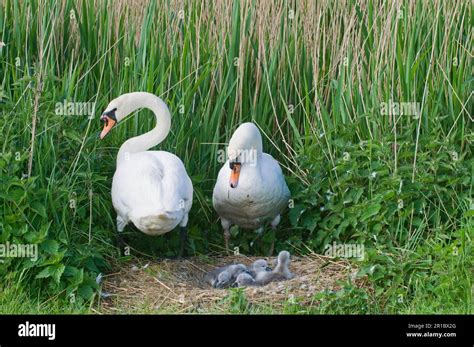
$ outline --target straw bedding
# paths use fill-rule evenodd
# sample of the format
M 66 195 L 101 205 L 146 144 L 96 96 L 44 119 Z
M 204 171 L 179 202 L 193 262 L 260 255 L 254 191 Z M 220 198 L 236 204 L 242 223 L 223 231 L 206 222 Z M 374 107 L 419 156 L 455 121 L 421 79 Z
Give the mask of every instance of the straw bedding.
M 101 301 L 102 311 L 106 313 L 127 312 L 171 312 L 175 313 L 226 312 L 226 307 L 223 303 L 233 289 L 215 289 L 204 281 L 204 275 L 209 271 L 219 266 L 235 263 L 243 263 L 247 265 L 260 258 L 239 255 L 237 256 L 197 257 L 175 260 L 150 261 L 135 259 L 118 267 L 111 274 L 105 275 L 102 290 L 108 297 Z M 356 279 L 357 267 L 352 263 L 346 260 L 338 260 L 313 253 L 309 255 L 298 257 L 293 255 L 289 270 L 296 275 L 293 279 L 282 282 L 274 282 L 262 287 L 248 287 L 242 289 L 250 305 L 270 305 L 276 311 L 294 300 L 300 305 L 307 306 L 317 305 L 314 295 L 323 291 L 336 291 L 340 289 L 342 282 L 350 278 L 358 287 L 367 286 L 366 279 Z M 273 265 L 274 258 L 263 258 Z

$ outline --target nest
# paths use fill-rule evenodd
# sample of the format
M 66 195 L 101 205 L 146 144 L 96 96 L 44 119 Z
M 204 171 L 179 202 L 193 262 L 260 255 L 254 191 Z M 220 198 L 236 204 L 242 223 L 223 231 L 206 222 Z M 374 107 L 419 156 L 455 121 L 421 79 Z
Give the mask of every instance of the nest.
M 262 287 L 251 287 L 235 289 L 215 289 L 203 280 L 207 272 L 217 267 L 234 263 L 243 263 L 247 265 L 260 258 L 242 256 L 195 257 L 178 260 L 166 260 L 151 262 L 135 259 L 122 265 L 112 273 L 104 276 L 102 292 L 107 294 L 107 298 L 101 300 L 101 310 L 105 313 L 144 313 L 151 312 L 190 313 L 225 313 L 229 311 L 224 303 L 233 292 L 242 290 L 249 305 L 271 306 L 275 312 L 293 302 L 306 307 L 319 304 L 314 298 L 317 293 L 328 291 L 338 291 L 341 287 L 341 283 L 350 279 L 358 287 L 366 286 L 366 279 L 356 279 L 357 267 L 347 260 L 338 260 L 313 253 L 302 257 L 292 256 L 290 271 L 296 275 L 293 279 L 281 282 L 274 282 Z M 262 258 L 267 260 L 272 265 L 274 258 Z

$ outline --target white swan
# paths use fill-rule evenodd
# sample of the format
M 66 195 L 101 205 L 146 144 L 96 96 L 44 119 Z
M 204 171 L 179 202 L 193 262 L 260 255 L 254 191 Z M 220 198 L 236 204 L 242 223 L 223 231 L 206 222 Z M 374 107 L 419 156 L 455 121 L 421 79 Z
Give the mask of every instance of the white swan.
M 147 108 L 152 110 L 156 117 L 156 125 L 154 129 L 142 135 L 129 139 L 123 143 L 119 150 L 117 157 L 116 169 L 112 184 L 112 201 L 117 214 L 117 229 L 120 233 L 130 221 L 142 232 L 149 235 L 161 235 L 174 229 L 179 224 L 181 228 L 181 247 L 180 254 L 183 254 L 187 235 L 186 228 L 188 220 L 188 214 L 192 205 L 193 189 L 191 181 L 181 160 L 173 154 L 165 151 L 146 151 L 162 142 L 169 133 L 171 122 L 170 113 L 166 104 L 158 97 L 152 94 L 144 92 L 136 92 L 122 95 L 110 102 L 100 119 L 105 123 L 99 138 L 104 138 L 114 125 L 139 108 Z
M 220 218 L 224 233 L 225 247 L 228 252 L 230 234 L 229 229 L 233 224 L 243 228 L 262 230 L 264 224 L 269 220 L 273 231 L 280 222 L 280 214 L 287 204 L 290 197 L 290 193 L 279 164 L 272 156 L 263 152 L 261 133 L 253 123 L 242 123 L 234 133 L 229 143 L 228 150 L 228 160 L 220 170 L 213 193 L 213 205 Z M 269 252 L 273 254 L 273 242 Z

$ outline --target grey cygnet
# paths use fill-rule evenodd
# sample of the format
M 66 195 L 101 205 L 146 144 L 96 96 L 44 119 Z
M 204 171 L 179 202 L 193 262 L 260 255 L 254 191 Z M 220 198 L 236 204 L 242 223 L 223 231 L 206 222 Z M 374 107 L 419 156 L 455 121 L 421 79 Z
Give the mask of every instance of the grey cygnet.
M 213 270 L 206 274 L 204 280 L 214 288 L 224 288 L 232 286 L 234 284 L 237 277 L 240 273 L 247 271 L 247 267 L 243 264 L 233 264 L 231 265 L 223 266 Z
M 281 251 L 278 256 L 278 261 L 276 267 L 270 272 L 259 272 L 255 279 L 255 284 L 262 286 L 275 281 L 282 281 L 290 279 L 295 276 L 289 271 L 290 256 L 289 252 L 285 251 Z

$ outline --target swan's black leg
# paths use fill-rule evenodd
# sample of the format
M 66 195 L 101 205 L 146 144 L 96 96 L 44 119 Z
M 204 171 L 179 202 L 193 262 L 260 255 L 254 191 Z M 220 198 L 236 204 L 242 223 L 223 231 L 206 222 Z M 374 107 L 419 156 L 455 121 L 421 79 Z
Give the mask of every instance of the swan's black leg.
M 207 255 L 209 248 L 209 241 L 208 237 L 209 231 L 208 229 L 204 229 L 203 231 L 205 242 L 205 251 Z
M 117 223 L 116 244 L 116 245 L 119 250 L 119 256 L 121 256 L 123 252 L 124 254 L 126 244 L 124 240 L 124 237 L 122 233 L 124 229 L 128 222 L 119 215 L 117 215 L 116 223 Z
M 269 251 L 269 256 L 273 255 L 275 242 L 276 238 L 276 230 L 279 223 L 281 219 L 280 215 L 277 215 L 274 219 L 270 224 L 271 228 L 271 234 L 272 240 L 271 245 Z
M 119 256 L 121 256 L 124 249 L 125 244 L 123 235 L 121 234 L 123 233 L 117 233 L 116 236 L 115 240 L 115 244 L 119 251 Z
M 274 252 L 274 247 L 275 241 L 271 241 L 273 242 L 271 243 L 268 256 L 272 256 Z
M 224 240 L 225 244 L 226 254 L 229 255 L 229 247 L 230 231 L 228 229 L 224 229 Z
M 187 235 L 187 227 L 180 227 L 180 248 L 179 257 L 181 257 L 185 256 L 186 249 Z
M 270 232 L 272 237 L 272 241 L 269 249 L 268 256 L 272 256 L 274 252 L 274 248 L 276 235 L 275 229 L 273 226 Z

